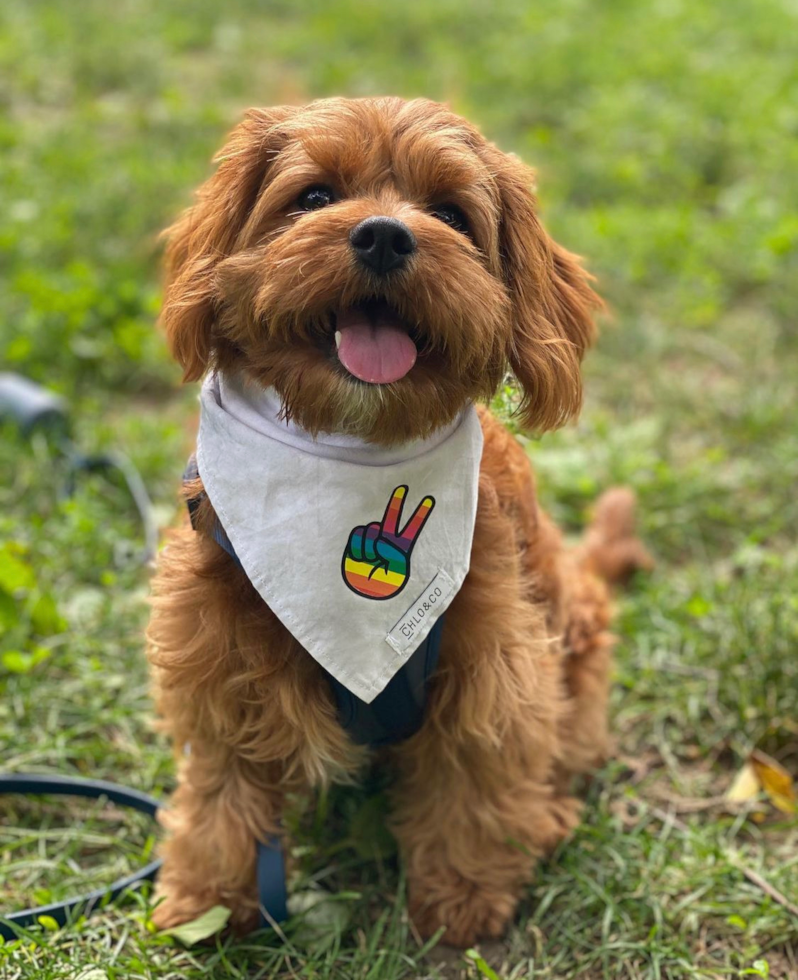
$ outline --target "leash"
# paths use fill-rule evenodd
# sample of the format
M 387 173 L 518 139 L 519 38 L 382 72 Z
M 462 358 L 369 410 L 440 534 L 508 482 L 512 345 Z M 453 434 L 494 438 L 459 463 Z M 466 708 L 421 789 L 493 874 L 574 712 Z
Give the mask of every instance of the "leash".
M 112 803 L 138 811 L 154 818 L 161 804 L 153 797 L 140 791 L 123 787 L 106 781 L 74 777 L 46 776 L 20 773 L 16 774 L 0 774 L 0 794 L 47 795 L 76 796 L 93 799 L 107 798 Z M 0 936 L 7 940 L 18 938 L 18 929 L 36 924 L 40 916 L 50 916 L 62 927 L 73 914 L 89 915 L 99 907 L 141 882 L 154 879 L 162 862 L 155 859 L 139 870 L 114 882 L 110 886 L 52 904 L 30 908 L 0 917 Z
M 105 781 L 77 777 L 47 776 L 20 773 L 16 774 L 0 774 L 0 794 L 77 796 L 92 799 L 104 798 L 117 805 L 133 809 L 155 818 L 162 804 L 149 794 Z M 35 925 L 40 916 L 49 916 L 63 927 L 73 915 L 89 915 L 137 884 L 154 879 L 163 863 L 157 858 L 135 872 L 114 882 L 110 886 L 48 905 L 29 908 L 0 917 L 0 936 L 7 940 L 17 939 L 19 929 Z M 257 865 L 257 887 L 264 925 L 283 921 L 288 917 L 283 852 L 279 838 L 275 836 L 265 843 L 258 842 Z

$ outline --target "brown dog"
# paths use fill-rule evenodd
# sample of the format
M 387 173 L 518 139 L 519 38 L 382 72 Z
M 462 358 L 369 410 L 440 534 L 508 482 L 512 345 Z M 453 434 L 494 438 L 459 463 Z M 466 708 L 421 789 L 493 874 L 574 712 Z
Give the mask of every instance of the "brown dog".
M 491 398 L 509 365 L 521 388 L 520 420 L 536 432 L 559 425 L 576 414 L 581 403 L 580 360 L 594 336 L 593 313 L 600 304 L 576 258 L 553 242 L 539 222 L 530 170 L 486 141 L 472 125 L 431 101 L 376 98 L 323 100 L 302 108 L 253 109 L 233 132 L 198 200 L 168 232 L 168 282 L 162 318 L 172 351 L 191 382 L 209 370 L 238 373 L 278 393 L 285 416 L 310 434 L 344 432 L 376 445 L 397 446 L 448 425 L 467 404 Z M 450 608 L 422 729 L 385 753 L 395 772 L 392 826 L 408 870 L 411 914 L 425 936 L 444 926 L 446 941 L 459 945 L 502 933 L 539 857 L 574 830 L 581 806 L 568 792 L 570 777 L 596 766 L 608 753 L 607 696 L 612 643 L 607 585 L 647 561 L 633 530 L 633 498 L 621 489 L 604 496 L 582 548 L 569 551 L 537 503 L 528 461 L 520 445 L 487 410 L 480 410 L 484 442 L 470 572 Z M 175 533 L 160 559 L 148 636 L 159 710 L 179 757 L 179 785 L 165 820 L 168 830 L 155 921 L 162 928 L 193 918 L 218 902 L 228 905 L 239 930 L 256 923 L 255 842 L 276 832 L 285 795 L 325 782 L 353 779 L 372 756 L 339 725 L 326 674 L 276 618 L 244 573 L 207 532 L 216 517 L 205 499 L 194 531 L 187 525 Z M 335 324 L 366 305 L 410 336 L 418 355 L 400 380 L 368 384 L 351 376 L 336 354 Z M 358 245 L 351 231 L 376 215 L 379 256 Z

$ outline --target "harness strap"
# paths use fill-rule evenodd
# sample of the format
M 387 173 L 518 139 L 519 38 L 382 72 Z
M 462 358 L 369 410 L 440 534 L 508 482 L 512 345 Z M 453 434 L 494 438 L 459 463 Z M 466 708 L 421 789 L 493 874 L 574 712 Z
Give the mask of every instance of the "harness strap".
M 336 701 L 339 722 L 355 743 L 376 748 L 403 741 L 415 734 L 422 726 L 425 714 L 428 683 L 438 665 L 441 638 L 446 614 L 438 618 L 425 639 L 402 668 L 397 672 L 379 695 L 370 703 L 366 703 L 354 695 L 339 681 L 328 672 L 328 680 Z
M 276 834 L 266 842 L 257 841 L 256 874 L 259 906 L 261 911 L 261 922 L 264 926 L 271 925 L 270 919 L 278 923 L 288 919 L 285 856 L 281 840 Z
M 243 568 L 233 546 L 220 521 L 216 518 L 211 533 L 212 537 L 235 562 L 239 568 Z M 199 495 L 190 498 L 186 501 L 192 528 L 197 531 L 197 517 L 201 503 L 206 499 L 207 495 L 204 490 Z M 182 478 L 184 485 L 199 478 L 199 473 L 195 455 L 193 453 L 188 462 Z

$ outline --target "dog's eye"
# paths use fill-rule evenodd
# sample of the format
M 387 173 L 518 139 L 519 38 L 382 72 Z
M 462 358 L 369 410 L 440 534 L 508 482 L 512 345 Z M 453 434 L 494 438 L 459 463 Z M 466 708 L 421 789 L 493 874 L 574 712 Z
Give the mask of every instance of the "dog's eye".
M 467 218 L 462 210 L 457 206 L 453 204 L 442 204 L 437 206 L 431 211 L 432 215 L 462 234 L 466 235 L 470 235 L 470 229 Z
M 321 185 L 317 185 L 306 189 L 298 198 L 298 207 L 304 211 L 311 211 L 320 209 L 333 203 L 335 199 L 334 193 L 329 187 Z

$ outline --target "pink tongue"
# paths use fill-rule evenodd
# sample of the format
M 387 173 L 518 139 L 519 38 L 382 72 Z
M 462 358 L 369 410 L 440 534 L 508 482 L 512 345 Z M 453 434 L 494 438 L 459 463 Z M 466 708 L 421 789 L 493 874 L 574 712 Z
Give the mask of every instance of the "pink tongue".
M 382 384 L 394 382 L 405 376 L 411 370 L 416 360 L 418 350 L 397 316 L 389 312 L 380 312 L 374 319 L 362 310 L 352 308 L 339 312 L 337 319 L 337 343 L 339 360 L 349 373 L 365 382 Z

